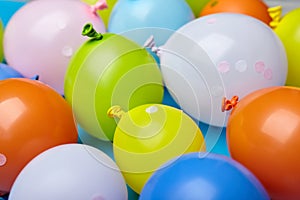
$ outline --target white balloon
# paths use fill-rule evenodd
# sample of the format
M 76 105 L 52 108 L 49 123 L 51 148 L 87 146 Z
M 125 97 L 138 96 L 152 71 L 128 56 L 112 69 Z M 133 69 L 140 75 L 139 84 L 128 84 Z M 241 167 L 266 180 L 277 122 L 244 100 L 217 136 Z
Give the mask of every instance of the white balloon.
M 42 153 L 33 159 L 21 172 L 13 185 L 9 198 L 9 200 L 80 200 L 108 200 L 110 199 L 127 200 L 127 191 L 126 184 L 116 164 L 105 154 L 101 151 L 91 146 L 79 144 L 67 144 L 52 148 Z
M 285 50 L 281 42 L 272 29 L 256 19 L 242 14 L 220 13 L 199 18 L 185 25 L 172 35 L 165 45 L 160 48 L 161 68 L 165 83 L 171 94 L 184 111 L 196 119 L 214 126 L 226 126 L 229 112 L 222 112 L 222 107 L 223 97 L 230 99 L 235 95 L 241 98 L 253 91 L 263 88 L 273 86 L 284 85 L 286 80 L 287 70 L 287 60 Z
M 64 94 L 64 81 L 66 70 L 72 57 L 75 53 L 87 39 L 86 37 L 81 34 L 83 28 L 86 23 L 92 23 L 96 30 L 102 33 L 106 32 L 105 26 L 102 20 L 98 15 L 94 13 L 92 8 L 84 3 L 79 1 L 63 0 L 56 1 L 50 0 L 35 0 L 27 3 L 13 15 L 5 29 L 3 43 L 5 59 L 9 65 L 26 77 L 31 77 L 39 75 L 39 80 L 47 84 L 56 90 L 60 94 Z

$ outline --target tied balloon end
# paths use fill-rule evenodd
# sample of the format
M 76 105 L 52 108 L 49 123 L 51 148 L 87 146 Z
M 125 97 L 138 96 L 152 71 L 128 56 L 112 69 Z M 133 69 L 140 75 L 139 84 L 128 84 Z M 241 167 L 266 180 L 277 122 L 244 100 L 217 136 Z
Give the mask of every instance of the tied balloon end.
M 94 13 L 96 15 L 97 15 L 97 11 L 99 10 L 103 10 L 108 8 L 108 6 L 106 0 L 99 0 L 98 2 L 91 6 L 91 10 L 93 14 Z
M 124 113 L 125 115 L 125 111 L 123 110 L 122 109 L 120 106 L 112 106 L 112 107 L 108 109 L 107 114 L 110 118 L 118 118 L 120 119 L 123 115 Z
M 34 80 L 38 81 L 39 79 L 39 75 L 36 75 L 32 77 L 31 80 Z
M 272 7 L 268 9 L 268 12 L 272 20 L 269 24 L 271 28 L 275 29 L 278 25 L 281 19 L 282 13 L 282 6 L 275 6 L 277 7 Z
M 92 24 L 90 23 L 86 24 L 83 28 L 82 33 L 83 36 L 85 36 L 89 37 L 93 39 L 100 40 L 104 37 L 103 36 L 101 33 L 96 32 L 96 30 L 94 29 Z
M 233 96 L 231 100 L 227 99 L 225 98 L 227 97 L 223 97 L 222 102 L 222 112 L 229 111 L 235 107 L 237 105 L 239 98 L 238 96 Z
M 151 35 L 145 42 L 143 46 L 144 48 L 148 48 L 149 49 L 159 57 L 160 57 L 160 51 L 161 51 L 160 47 L 157 47 L 155 43 L 155 40 L 153 35 Z

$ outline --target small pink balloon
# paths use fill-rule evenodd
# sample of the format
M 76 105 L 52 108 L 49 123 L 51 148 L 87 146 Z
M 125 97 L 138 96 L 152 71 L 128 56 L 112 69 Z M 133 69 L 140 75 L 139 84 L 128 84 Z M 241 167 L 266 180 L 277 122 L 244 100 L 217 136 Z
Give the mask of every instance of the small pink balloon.
M 94 13 L 93 7 L 79 1 L 61 0 L 58 1 L 48 0 L 43 1 L 32 1 L 28 3 L 16 12 L 7 25 L 4 35 L 4 52 L 7 63 L 26 77 L 31 77 L 35 75 L 39 75 L 39 80 L 54 88 L 58 92 L 63 94 L 64 89 L 64 78 L 70 59 L 76 51 L 88 38 L 81 35 L 83 26 L 87 23 L 92 23 L 97 32 L 106 32 L 105 26 L 102 20 L 98 15 Z

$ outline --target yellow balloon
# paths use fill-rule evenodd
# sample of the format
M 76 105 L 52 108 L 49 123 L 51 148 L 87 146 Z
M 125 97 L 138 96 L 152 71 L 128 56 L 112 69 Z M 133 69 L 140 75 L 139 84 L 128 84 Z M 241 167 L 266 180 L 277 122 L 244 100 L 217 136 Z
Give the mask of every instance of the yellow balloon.
M 278 35 L 282 42 L 285 47 L 288 61 L 288 75 L 286 83 L 286 85 L 300 87 L 300 77 L 299 79 L 300 71 L 300 56 L 299 52 L 300 48 L 300 8 L 298 8 L 286 14 L 275 29 L 276 34 Z
M 99 10 L 97 13 L 99 14 L 105 25 L 107 27 L 110 15 L 111 12 L 114 6 L 114 4 L 118 1 L 116 0 L 106 0 L 108 7 L 108 8 L 103 10 Z M 90 5 L 93 5 L 99 1 L 97 0 L 81 0 L 84 2 Z
M 201 131 L 195 122 L 187 115 L 180 110 L 172 107 L 160 104 L 149 104 L 139 106 L 125 113 L 115 108 L 111 110 L 118 110 L 111 115 L 120 117 L 120 120 L 116 129 L 114 137 L 113 150 L 114 148 L 114 157 L 124 176 L 127 183 L 135 192 L 140 193 L 146 182 L 157 169 L 170 160 L 183 154 L 191 152 L 205 151 L 205 142 Z M 110 114 L 112 113 L 110 109 Z

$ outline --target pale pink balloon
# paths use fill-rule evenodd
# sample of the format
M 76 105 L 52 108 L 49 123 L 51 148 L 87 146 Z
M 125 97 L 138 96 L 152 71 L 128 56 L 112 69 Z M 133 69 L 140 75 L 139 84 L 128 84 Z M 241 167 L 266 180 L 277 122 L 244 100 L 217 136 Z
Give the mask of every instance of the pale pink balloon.
M 57 1 L 50 0 L 32 1 L 24 5 L 21 9 L 16 12 L 7 25 L 4 35 L 4 52 L 7 63 L 25 76 L 32 77 L 39 74 L 39 80 L 51 86 L 58 92 L 63 94 L 64 82 L 64 76 L 70 60 L 73 55 L 77 50 L 88 38 L 81 35 L 83 26 L 87 23 L 92 23 L 97 32 L 106 32 L 105 26 L 99 16 L 93 12 L 94 9 L 84 3 L 79 1 L 61 0 Z

